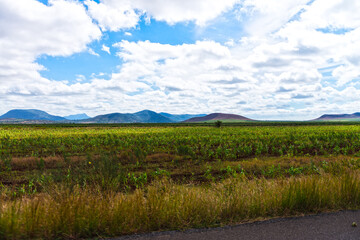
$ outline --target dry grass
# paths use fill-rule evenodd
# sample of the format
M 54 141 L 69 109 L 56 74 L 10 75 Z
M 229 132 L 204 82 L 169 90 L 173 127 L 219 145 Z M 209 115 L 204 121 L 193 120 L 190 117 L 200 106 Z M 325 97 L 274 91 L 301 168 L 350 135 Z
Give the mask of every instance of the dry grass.
M 360 206 L 360 176 L 358 172 L 348 172 L 337 176 L 330 174 L 311 176 L 293 177 L 285 179 L 274 179 L 270 180 L 262 179 L 249 180 L 241 177 L 228 179 L 222 182 L 206 186 L 177 185 L 167 181 L 154 182 L 149 186 L 127 194 L 123 193 L 105 192 L 92 188 L 67 188 L 63 186 L 55 187 L 53 191 L 35 195 L 30 198 L 24 197 L 13 200 L 2 200 L 0 211 L 0 239 L 9 239 L 42 238 L 48 239 L 59 238 L 80 238 L 98 236 L 111 236 L 172 229 L 181 229 L 193 227 L 201 227 L 242 222 L 253 219 L 280 216 L 294 215 L 298 214 L 341 209 L 356 208 Z

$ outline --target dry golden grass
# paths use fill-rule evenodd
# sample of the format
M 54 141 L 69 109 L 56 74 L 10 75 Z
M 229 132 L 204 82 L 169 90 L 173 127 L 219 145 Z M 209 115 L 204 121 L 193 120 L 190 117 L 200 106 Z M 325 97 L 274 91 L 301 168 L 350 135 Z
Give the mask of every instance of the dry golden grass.
M 54 190 L 47 193 L 37 194 L 30 198 L 25 196 L 16 200 L 8 200 L 2 199 L 0 213 L 0 239 L 9 239 L 42 238 L 48 239 L 59 238 L 78 238 L 98 236 L 111 236 L 144 232 L 195 227 L 204 227 L 248 221 L 253 219 L 292 215 L 341 209 L 356 208 L 360 206 L 360 174 L 356 171 L 344 173 L 338 176 L 328 174 L 267 180 L 263 179 L 249 180 L 243 177 L 233 178 L 206 186 L 177 185 L 167 181 L 155 182 L 142 189 L 138 189 L 131 193 L 102 192 L 97 188 L 89 188 L 54 186 Z

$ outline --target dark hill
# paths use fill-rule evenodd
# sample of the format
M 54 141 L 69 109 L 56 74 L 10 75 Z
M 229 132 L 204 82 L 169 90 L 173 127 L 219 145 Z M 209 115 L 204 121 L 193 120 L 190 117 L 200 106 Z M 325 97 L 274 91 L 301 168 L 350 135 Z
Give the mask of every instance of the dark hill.
M 183 122 L 203 122 L 210 121 L 223 120 L 246 121 L 255 121 L 253 120 L 240 115 L 232 114 L 217 113 L 213 113 L 202 117 L 197 117 L 189 119 Z
M 110 113 L 112 114 L 99 115 L 93 118 L 86 119 L 84 120 L 80 120 L 81 122 L 92 123 L 132 123 L 136 122 L 137 119 L 131 114 L 114 113 Z
M 323 121 L 340 120 L 360 120 L 360 112 L 355 112 L 357 113 L 349 114 L 327 114 L 323 115 L 320 117 L 316 119 L 313 120 L 316 121 Z
M 168 123 L 175 122 L 170 119 L 155 112 L 148 110 L 144 110 L 139 112 L 131 114 L 132 113 L 115 113 L 103 115 L 96 116 L 96 117 L 80 121 L 82 122 L 91 123 Z
M 148 110 L 145 110 L 132 114 L 140 120 L 140 122 L 149 123 L 168 123 L 175 122 L 173 121 L 167 117 L 164 116 L 158 113 Z
M 51 115 L 47 113 L 44 111 L 33 109 L 15 109 L 9 111 L 0 117 L 0 119 L 14 119 L 33 120 L 38 120 L 57 121 L 66 121 L 66 119 L 62 117 L 58 116 Z

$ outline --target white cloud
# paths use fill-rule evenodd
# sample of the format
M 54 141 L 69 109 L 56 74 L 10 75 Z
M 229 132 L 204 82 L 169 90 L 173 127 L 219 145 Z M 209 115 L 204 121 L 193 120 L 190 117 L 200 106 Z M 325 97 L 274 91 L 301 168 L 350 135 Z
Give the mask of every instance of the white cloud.
M 121 50 L 118 54 L 125 62 L 119 74 L 119 79 L 127 79 L 131 77 L 155 87 L 161 91 L 161 95 L 152 96 L 152 103 L 165 102 L 168 108 L 176 107 L 177 111 L 189 111 L 195 105 L 209 112 L 218 110 L 230 112 L 254 114 L 264 113 L 264 103 L 272 102 L 279 87 L 284 84 L 297 86 L 297 90 L 277 102 L 283 105 L 295 97 L 309 96 L 316 91 L 321 77 L 316 69 L 305 72 L 294 68 L 288 68 L 288 75 L 281 74 L 276 70 L 266 70 L 270 73 L 265 72 L 259 73 L 260 70 L 253 66 L 251 56 L 245 59 L 236 55 L 238 49 L 230 48 L 211 41 L 202 41 L 195 44 L 186 44 L 174 46 L 148 42 L 133 42 L 123 41 L 114 45 Z M 248 104 L 237 104 L 246 100 Z M 144 98 L 144 94 L 138 97 Z
M 136 26 L 139 20 L 139 13 L 136 12 L 132 5 L 130 0 L 117 0 L 119 1 L 111 0 L 105 0 L 99 3 L 89 0 L 87 0 L 83 3 L 88 7 L 88 11 L 91 17 L 97 21 L 102 30 L 118 31 L 122 29 L 132 28 Z
M 246 30 L 249 34 L 258 36 L 268 34 L 278 30 L 294 16 L 300 11 L 305 8 L 309 0 L 291 0 L 293 1 L 285 0 L 244 0 L 241 8 L 238 14 L 246 14 L 247 16 L 245 27 Z
M 316 0 L 311 6 L 307 8 L 307 11 L 302 14 L 301 19 L 309 25 L 315 28 L 325 28 L 330 27 L 331 29 L 352 28 L 358 28 L 360 25 L 360 15 L 359 17 L 360 2 L 351 0 Z
M 59 56 L 68 56 L 74 53 L 87 50 L 87 44 L 101 36 L 101 33 L 97 26 L 93 24 L 91 20 L 86 13 L 84 8 L 80 3 L 65 1 L 50 1 L 48 6 L 33 0 L 1 0 L 0 17 L 0 30 L 1 34 L 0 41 L 0 84 L 7 84 L 20 85 L 24 82 L 32 83 L 35 81 L 44 83 L 48 81 L 39 75 L 38 71 L 44 68 L 35 62 L 36 58 L 42 55 Z
M 224 12 L 230 10 L 238 0 L 224 0 L 220 1 L 216 0 L 174 0 L 170 1 L 162 0 L 155 0 L 151 1 L 145 0 L 133 0 L 133 3 L 136 8 L 142 10 L 155 19 L 159 21 L 164 21 L 170 24 L 174 24 L 178 22 L 190 21 L 194 21 L 198 25 L 204 25 L 209 21 L 217 17 Z
M 42 55 L 59 56 L 69 56 L 75 53 L 89 50 L 87 44 L 101 37 L 101 32 L 88 15 L 83 5 L 74 1 L 67 1 L 57 0 L 49 1 L 49 7 L 35 0 L 0 0 L 0 18 L 0 95 L 7 96 L 0 109 L 4 109 L 8 106 L 20 107 L 24 104 L 29 104 L 24 98 L 31 96 L 46 94 L 50 92 L 57 92 L 66 86 L 60 82 L 52 82 L 40 76 L 39 71 L 45 68 L 35 62 L 36 58 Z M 42 104 L 46 105 L 46 101 Z
M 84 75 L 80 74 L 79 74 L 77 75 L 76 76 L 76 81 L 78 82 L 82 82 L 86 80 L 86 77 Z
M 98 56 L 101 56 L 97 53 L 91 48 L 89 48 L 88 51 L 88 53 L 92 55 L 100 57 Z
M 160 0 L 154 0 L 150 1 L 146 0 L 102 0 L 98 3 L 92 0 L 86 0 L 85 4 L 91 17 L 97 21 L 102 30 L 118 31 L 123 29 L 127 29 L 136 27 L 142 15 L 149 21 L 150 17 L 158 21 L 164 21 L 170 24 L 174 24 L 180 22 L 194 21 L 198 25 L 204 26 L 209 21 L 217 17 L 221 14 L 231 9 L 239 0 L 224 0 L 220 1 L 216 0 L 174 0 L 170 1 Z
M 108 53 L 109 54 L 111 54 L 110 49 L 109 47 L 104 44 L 102 46 L 102 51 L 104 51 Z
M 332 75 L 336 78 L 339 86 L 342 86 L 356 79 L 358 82 L 360 78 L 360 70 L 359 68 L 352 65 L 343 65 L 341 66 L 340 66 L 334 70 Z
M 294 21 L 287 24 L 276 34 L 290 44 L 299 49 L 299 55 L 310 55 L 306 58 L 312 57 L 310 59 L 317 67 L 337 65 L 331 75 L 336 79 L 338 86 L 343 86 L 355 79 L 358 79 L 360 75 L 358 68 L 360 65 L 360 54 L 359 56 L 360 46 L 356 43 L 360 41 L 360 16 L 354 13 L 360 11 L 360 3 L 346 0 L 333 0 L 329 1 L 323 0 L 316 0 L 312 5 L 307 7 L 305 12 L 301 14 L 298 21 Z
M 2 56 L 7 54 L 18 55 L 31 59 L 42 54 L 54 56 L 68 56 L 76 52 L 80 52 L 86 50 L 86 44 L 100 37 L 101 33 L 97 27 L 92 22 L 86 13 L 83 5 L 72 1 L 54 0 L 49 2 L 50 6 L 47 6 L 34 0 L 19 0 L 15 1 L 9 0 L 1 0 L 0 18 L 1 40 L 1 47 L 3 52 Z

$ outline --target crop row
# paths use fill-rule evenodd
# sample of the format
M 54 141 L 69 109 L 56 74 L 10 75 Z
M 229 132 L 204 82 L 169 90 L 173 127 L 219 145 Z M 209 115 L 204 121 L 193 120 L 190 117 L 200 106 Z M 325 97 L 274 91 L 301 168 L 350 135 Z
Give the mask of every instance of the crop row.
M 303 126 L 301 127 L 227 127 L 218 129 L 209 127 L 189 127 L 169 128 L 163 127 L 141 128 L 82 128 L 66 129 L 62 128 L 52 129 L 32 129 L 31 127 L 20 129 L 16 131 L 6 130 L 0 130 L 0 156 L 33 156 L 74 155 L 97 154 L 105 152 L 116 152 L 126 154 L 140 162 L 148 155 L 156 153 L 165 153 L 188 157 L 197 160 L 233 160 L 257 156 L 292 156 L 337 154 L 350 155 L 360 153 L 360 126 Z

